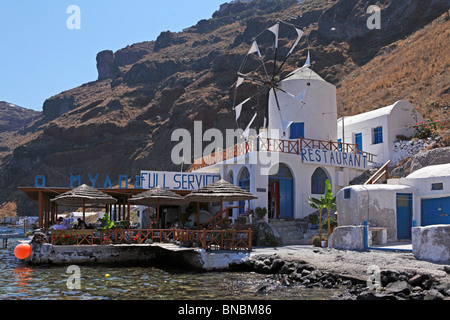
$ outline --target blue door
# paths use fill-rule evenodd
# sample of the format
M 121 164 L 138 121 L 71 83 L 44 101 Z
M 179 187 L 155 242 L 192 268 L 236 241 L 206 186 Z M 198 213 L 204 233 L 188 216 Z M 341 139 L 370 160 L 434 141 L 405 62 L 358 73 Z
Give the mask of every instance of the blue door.
M 294 218 L 293 213 L 293 180 L 281 179 L 279 180 L 280 196 L 280 219 L 292 219 Z
M 421 202 L 421 226 L 424 226 L 440 224 L 450 224 L 450 196 L 445 198 L 427 199 L 423 199 Z
M 305 137 L 304 128 L 304 123 L 292 123 L 290 127 L 290 139 L 298 139 L 303 138 Z
M 362 155 L 363 147 L 362 133 L 359 133 L 355 135 L 355 144 L 358 145 L 360 155 L 361 153 Z
M 412 239 L 412 204 L 413 206 L 412 198 L 413 200 L 412 194 L 397 194 L 397 239 Z

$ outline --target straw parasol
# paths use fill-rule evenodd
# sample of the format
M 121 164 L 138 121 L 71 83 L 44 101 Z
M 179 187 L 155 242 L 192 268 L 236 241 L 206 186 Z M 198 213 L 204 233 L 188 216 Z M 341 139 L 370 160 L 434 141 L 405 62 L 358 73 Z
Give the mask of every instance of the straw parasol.
M 216 182 L 201 188 L 192 192 L 184 198 L 191 202 L 197 202 L 197 220 L 199 220 L 199 202 L 221 201 L 221 212 L 223 212 L 223 202 L 225 201 L 229 202 L 238 201 L 242 201 L 258 199 L 258 197 L 253 195 L 249 192 L 222 179 Z M 197 221 L 197 225 L 199 225 L 199 221 Z
M 133 196 L 129 201 L 131 203 L 137 205 L 150 206 L 157 205 L 157 220 L 159 223 L 159 205 L 180 205 L 186 203 L 185 198 L 167 189 L 160 186 L 154 188 L 137 195 Z M 150 220 L 150 214 L 149 216 L 149 222 Z
M 69 206 L 75 206 L 82 205 L 83 209 L 83 220 L 85 220 L 85 204 L 113 204 L 117 202 L 117 200 L 111 196 L 107 194 L 85 184 L 82 185 L 58 196 L 51 200 L 52 201 L 62 205 Z

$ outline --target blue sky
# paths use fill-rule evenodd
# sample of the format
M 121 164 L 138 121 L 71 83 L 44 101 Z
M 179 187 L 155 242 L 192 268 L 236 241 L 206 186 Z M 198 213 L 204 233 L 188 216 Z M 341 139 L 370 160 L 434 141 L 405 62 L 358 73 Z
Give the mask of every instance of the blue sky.
M 50 97 L 83 84 L 97 79 L 96 60 L 97 53 L 108 48 L 114 51 L 138 42 L 155 40 L 162 31 L 178 32 L 197 23 L 200 19 L 210 19 L 214 11 L 218 10 L 221 4 L 230 0 L 170 0 L 164 1 L 144 0 L 0 0 L 0 101 L 6 101 L 24 107 L 40 111 L 45 100 Z M 71 4 L 80 7 L 81 29 L 70 30 L 67 26 L 67 21 L 72 15 L 66 11 Z

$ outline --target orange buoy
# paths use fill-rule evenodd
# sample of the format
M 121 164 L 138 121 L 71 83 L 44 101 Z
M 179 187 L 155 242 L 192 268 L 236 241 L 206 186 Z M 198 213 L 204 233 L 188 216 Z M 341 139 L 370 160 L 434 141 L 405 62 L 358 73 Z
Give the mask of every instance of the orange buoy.
M 18 259 L 23 260 L 27 258 L 31 255 L 31 246 L 30 244 L 22 243 L 18 245 L 17 245 L 14 250 L 14 254 Z

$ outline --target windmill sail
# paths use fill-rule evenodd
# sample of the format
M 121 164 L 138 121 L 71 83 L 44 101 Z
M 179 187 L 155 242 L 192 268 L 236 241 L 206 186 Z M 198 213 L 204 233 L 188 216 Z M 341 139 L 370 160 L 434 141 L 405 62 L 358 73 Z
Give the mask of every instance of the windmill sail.
M 256 41 L 257 40 L 255 40 L 252 45 L 247 55 L 249 55 L 254 53 L 258 53 L 258 56 L 261 58 L 262 57 L 258 47 L 258 45 Z
M 279 31 L 279 23 L 276 24 L 270 28 L 268 30 L 272 32 L 273 34 L 274 32 L 275 38 L 275 48 L 278 48 Z
M 288 75 L 285 78 L 285 79 L 290 77 L 294 75 L 296 73 L 302 70 L 311 66 L 310 56 L 310 52 L 308 50 L 308 54 L 307 59 L 304 65 L 300 68 L 299 68 L 292 72 Z
M 245 136 L 246 141 L 248 141 L 250 132 L 251 125 L 252 125 L 257 116 L 257 112 L 256 112 L 252 119 L 243 133 L 244 138 Z
M 298 34 L 298 36 L 292 47 L 287 56 L 290 56 L 291 55 L 298 44 L 303 34 L 303 31 L 297 28 L 295 28 Z
M 237 106 L 235 107 L 236 115 L 236 121 L 238 120 L 241 114 L 242 108 L 244 104 L 248 102 L 251 98 L 248 98 Z

